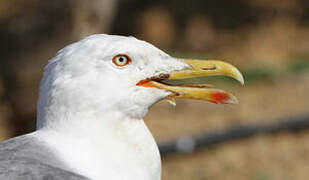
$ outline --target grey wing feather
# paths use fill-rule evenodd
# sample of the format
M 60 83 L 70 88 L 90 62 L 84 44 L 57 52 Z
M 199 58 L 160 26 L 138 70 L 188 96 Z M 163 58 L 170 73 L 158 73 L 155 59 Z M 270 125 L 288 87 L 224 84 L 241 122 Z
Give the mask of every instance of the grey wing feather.
M 0 179 L 3 180 L 87 180 L 87 178 L 69 171 L 69 168 L 55 156 L 51 149 L 47 148 L 43 142 L 39 142 L 35 137 L 25 135 L 5 141 L 0 143 Z
M 28 160 L 22 161 L 24 160 L 9 160 L 0 162 L 0 179 L 3 180 L 84 180 L 88 179 L 78 175 L 71 172 L 67 171 L 44 164 L 43 164 L 36 162 L 32 162 Z

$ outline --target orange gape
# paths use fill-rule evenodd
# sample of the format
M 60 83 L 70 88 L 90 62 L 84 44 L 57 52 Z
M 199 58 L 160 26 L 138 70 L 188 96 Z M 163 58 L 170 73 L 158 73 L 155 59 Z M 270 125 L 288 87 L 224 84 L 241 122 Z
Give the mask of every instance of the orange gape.
M 215 92 L 211 94 L 211 101 L 217 104 L 221 104 L 225 102 L 229 97 L 230 96 L 226 93 L 222 92 Z
M 136 85 L 146 87 L 152 87 L 162 89 L 162 88 L 155 85 L 151 83 L 148 82 L 150 81 L 143 83 L 139 83 Z
M 149 82 L 151 81 L 155 79 L 156 78 L 148 78 L 143 80 L 142 80 L 135 85 L 139 86 L 148 87 L 152 87 L 162 89 L 162 88 L 151 83 Z

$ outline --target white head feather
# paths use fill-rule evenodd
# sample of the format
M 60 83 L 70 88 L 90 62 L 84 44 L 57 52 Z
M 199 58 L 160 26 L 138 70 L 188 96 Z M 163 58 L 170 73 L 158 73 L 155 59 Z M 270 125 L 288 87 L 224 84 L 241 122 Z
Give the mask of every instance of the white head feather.
M 82 113 L 108 112 L 117 111 L 133 118 L 139 119 L 143 118 L 151 105 L 169 94 L 167 91 L 136 86 L 138 82 L 146 78 L 184 68 L 188 66 L 180 60 L 171 57 L 167 54 L 148 43 L 132 37 L 114 36 L 101 34 L 99 35 L 93 35 L 66 47 L 58 53 L 56 57 L 50 61 L 45 70 L 44 77 L 41 83 L 40 96 L 38 106 L 38 128 L 48 126 L 59 121 L 74 121 L 74 116 L 78 116 Z M 118 54 L 126 54 L 132 58 L 132 63 L 124 67 L 118 67 L 112 63 L 112 58 Z M 58 118 L 60 114 L 62 118 Z
M 41 84 L 37 120 L 38 136 L 59 152 L 59 157 L 64 159 L 74 171 L 94 179 L 124 179 L 145 179 L 160 179 L 160 158 L 157 147 L 151 135 L 142 120 L 151 105 L 163 98 L 167 97 L 170 93 L 164 90 L 142 87 L 135 85 L 140 81 L 146 78 L 169 72 L 186 68 L 188 65 L 181 60 L 172 57 L 148 43 L 132 37 L 115 36 L 99 34 L 90 36 L 59 51 L 56 57 L 50 61 L 46 68 Z M 132 58 L 132 62 L 124 67 L 119 67 L 112 63 L 112 58 L 118 54 L 126 54 Z

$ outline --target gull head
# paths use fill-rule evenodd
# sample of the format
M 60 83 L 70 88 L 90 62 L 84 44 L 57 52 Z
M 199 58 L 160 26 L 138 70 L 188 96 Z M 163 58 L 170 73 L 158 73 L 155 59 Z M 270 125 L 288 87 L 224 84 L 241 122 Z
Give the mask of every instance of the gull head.
M 100 116 L 100 113 L 119 113 L 134 119 L 142 119 L 153 104 L 163 99 L 184 98 L 204 100 L 218 104 L 233 103 L 237 102 L 236 97 L 229 93 L 206 84 L 197 85 L 187 84 L 180 84 L 174 85 L 168 81 L 179 79 L 194 78 L 203 76 L 220 75 L 229 76 L 237 80 L 242 84 L 244 83 L 243 77 L 236 67 L 226 62 L 215 60 L 202 60 L 184 59 L 172 57 L 154 46 L 144 41 L 131 37 L 98 34 L 90 36 L 82 40 L 68 46 L 59 51 L 57 55 L 46 66 L 40 89 L 40 96 L 38 104 L 38 128 L 42 127 L 46 125 L 48 119 L 56 119 L 58 114 L 62 114 L 62 118 L 71 119 L 75 116 L 83 117 L 86 119 L 90 116 Z

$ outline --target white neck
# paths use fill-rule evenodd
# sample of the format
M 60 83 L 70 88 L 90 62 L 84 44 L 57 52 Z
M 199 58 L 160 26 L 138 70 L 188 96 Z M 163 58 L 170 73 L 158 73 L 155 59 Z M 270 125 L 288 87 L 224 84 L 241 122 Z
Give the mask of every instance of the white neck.
M 70 123 L 59 124 L 58 128 L 42 128 L 38 130 L 36 134 L 40 139 L 45 141 L 58 152 L 59 158 L 63 159 L 71 169 L 75 172 L 95 180 L 107 179 L 116 180 L 124 179 L 129 180 L 157 180 L 161 179 L 161 164 L 160 155 L 154 139 L 142 119 L 134 119 L 116 112 L 110 112 L 103 115 L 77 119 L 71 119 Z

